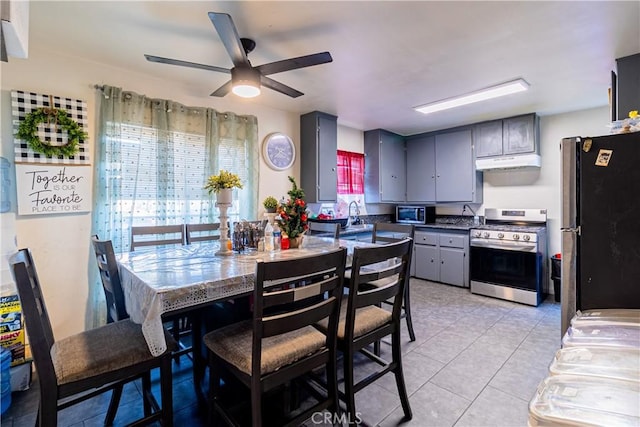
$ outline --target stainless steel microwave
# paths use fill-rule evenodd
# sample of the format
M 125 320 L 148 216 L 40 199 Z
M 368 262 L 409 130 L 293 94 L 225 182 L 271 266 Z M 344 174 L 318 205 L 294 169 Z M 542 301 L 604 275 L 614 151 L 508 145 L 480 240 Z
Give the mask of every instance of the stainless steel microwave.
M 396 205 L 396 222 L 401 223 L 420 224 L 435 223 L 435 206 L 415 205 L 410 206 L 406 205 Z

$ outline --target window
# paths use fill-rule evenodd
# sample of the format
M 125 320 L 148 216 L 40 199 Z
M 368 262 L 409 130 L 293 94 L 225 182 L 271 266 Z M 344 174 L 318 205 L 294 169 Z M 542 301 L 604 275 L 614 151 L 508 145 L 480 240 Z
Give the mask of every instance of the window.
M 337 190 L 338 194 L 364 194 L 364 155 L 365 154 L 339 150 L 337 152 Z
M 116 251 L 129 251 L 129 231 L 132 226 L 219 222 L 219 211 L 215 204 L 215 196 L 209 194 L 204 188 L 207 178 L 223 168 L 239 175 L 244 186 L 242 190 L 234 189 L 234 204 L 227 212 L 230 221 L 256 218 L 258 205 L 259 155 L 256 117 L 236 115 L 229 112 L 222 113 L 206 108 L 185 106 L 173 101 L 156 99 L 104 85 L 100 102 L 96 148 L 93 232 L 102 238 L 112 240 Z
M 203 222 L 208 218 L 212 221 L 215 213 L 214 196 L 210 196 L 203 188 L 210 170 L 207 164 L 209 159 L 205 155 L 205 138 L 201 135 L 176 132 L 163 132 L 152 128 L 134 125 L 122 125 L 118 144 L 122 161 L 110 165 L 120 172 L 115 176 L 120 180 L 121 196 L 114 200 L 115 208 L 124 215 L 130 215 L 130 226 L 193 223 Z M 228 211 L 230 218 L 238 218 L 238 202 L 236 194 L 233 207 Z M 230 140 L 220 144 L 218 152 L 229 153 Z M 239 158 L 243 158 L 243 147 L 235 147 Z M 224 167 L 230 162 L 223 159 Z M 242 172 L 246 176 L 246 168 Z

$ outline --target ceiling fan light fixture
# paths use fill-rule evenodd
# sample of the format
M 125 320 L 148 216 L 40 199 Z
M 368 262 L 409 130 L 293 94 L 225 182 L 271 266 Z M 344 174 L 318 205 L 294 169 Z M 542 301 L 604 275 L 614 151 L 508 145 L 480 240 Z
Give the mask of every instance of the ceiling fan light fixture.
M 490 87 L 474 92 L 467 94 L 443 100 L 432 103 L 414 107 L 415 111 L 426 114 L 466 105 L 515 93 L 525 91 L 529 88 L 529 84 L 524 79 L 518 79 L 513 81 Z
M 237 68 L 237 67 L 231 70 L 232 78 L 232 92 L 240 97 L 251 98 L 258 96 L 261 92 L 260 87 L 260 73 L 254 69 L 242 68 Z

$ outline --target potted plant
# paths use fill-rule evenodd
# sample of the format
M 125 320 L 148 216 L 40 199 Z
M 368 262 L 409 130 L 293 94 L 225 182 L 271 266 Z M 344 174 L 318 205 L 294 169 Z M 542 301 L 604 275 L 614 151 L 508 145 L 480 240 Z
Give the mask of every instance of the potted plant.
M 225 170 L 220 170 L 219 174 L 209 176 L 206 184 L 204 188 L 208 190 L 209 194 L 216 193 L 216 199 L 217 203 L 232 203 L 232 188 L 238 188 L 242 190 L 243 186 L 238 175 Z
M 302 189 L 298 188 L 294 178 L 289 176 L 289 180 L 292 184 L 292 189 L 288 192 L 289 198 L 284 205 L 281 205 L 278 210 L 279 218 L 278 223 L 283 233 L 289 237 L 291 247 L 298 247 L 304 233 L 308 228 L 307 221 L 306 204 L 304 199 L 305 195 Z
M 275 213 L 278 206 L 278 202 L 276 198 L 272 196 L 267 196 L 263 201 L 263 205 L 267 213 Z

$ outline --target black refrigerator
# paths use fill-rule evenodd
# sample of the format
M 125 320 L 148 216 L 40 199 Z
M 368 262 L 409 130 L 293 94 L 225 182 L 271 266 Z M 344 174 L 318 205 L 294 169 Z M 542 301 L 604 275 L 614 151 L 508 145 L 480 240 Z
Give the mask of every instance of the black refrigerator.
M 566 332 L 571 319 L 577 310 L 616 308 L 640 308 L 640 132 L 605 136 L 565 138 L 561 142 L 562 156 L 562 268 L 561 272 L 562 334 Z

